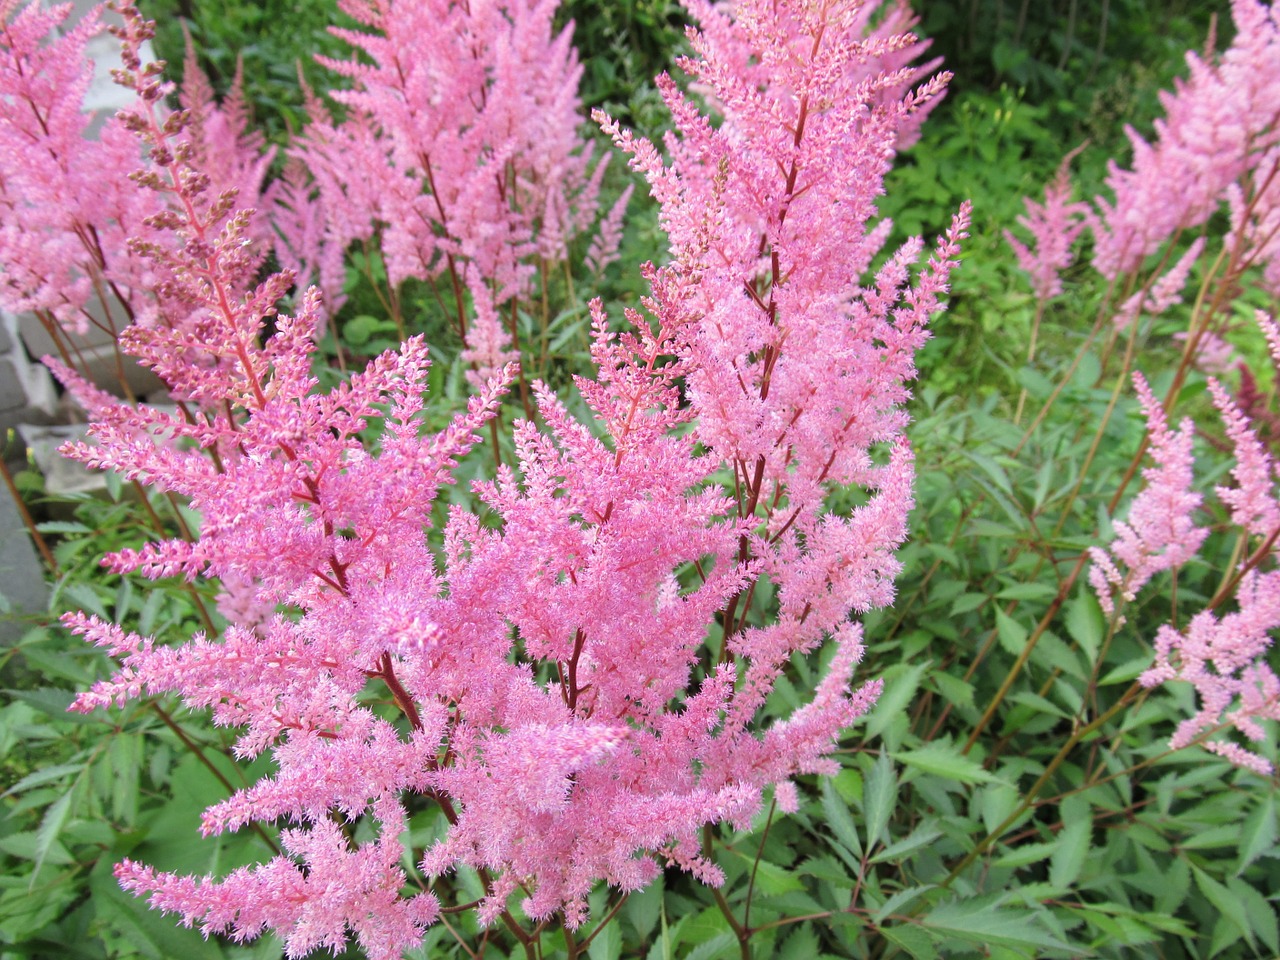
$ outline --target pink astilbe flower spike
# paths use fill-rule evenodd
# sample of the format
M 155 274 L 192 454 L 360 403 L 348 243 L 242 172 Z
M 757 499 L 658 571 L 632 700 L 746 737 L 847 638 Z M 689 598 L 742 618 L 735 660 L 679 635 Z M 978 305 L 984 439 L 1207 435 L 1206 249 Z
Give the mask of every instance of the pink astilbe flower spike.
M 1134 373 L 1133 380 L 1147 423 L 1151 457 L 1157 465 L 1143 469 L 1144 487 L 1129 507 L 1128 520 L 1115 522 L 1116 537 L 1106 550 L 1096 547 L 1089 549 L 1094 562 L 1089 578 L 1107 615 L 1114 613 L 1116 596 L 1131 602 L 1140 588 L 1158 572 L 1179 567 L 1195 556 L 1209 531 L 1195 524 L 1194 513 L 1203 498 L 1192 490 L 1192 443 L 1195 426 L 1186 418 L 1175 432 L 1169 429 L 1164 411 L 1140 373 Z
M 1266 737 L 1260 720 L 1280 720 L 1280 682 L 1266 658 L 1272 643 L 1271 632 L 1280 627 L 1280 572 L 1246 572 L 1236 591 L 1237 611 L 1219 617 L 1207 609 L 1194 616 L 1183 632 L 1164 624 L 1155 638 L 1155 665 L 1139 678 L 1144 687 L 1153 687 L 1169 681 L 1191 682 L 1202 705 L 1195 715 L 1182 722 L 1169 743 L 1174 750 L 1189 745 L 1199 736 L 1226 723 L 1254 742 Z M 1233 741 L 1214 739 L 1204 743 L 1206 748 L 1241 766 L 1268 777 L 1274 768 L 1269 760 Z
M 1201 225 L 1226 200 L 1228 187 L 1261 163 L 1276 142 L 1280 102 L 1280 72 L 1274 67 L 1280 58 L 1280 22 L 1276 8 L 1256 0 L 1233 0 L 1231 9 L 1237 33 L 1231 47 L 1214 63 L 1188 52 L 1189 79 L 1176 83 L 1174 93 L 1161 93 L 1164 117 L 1156 121 L 1154 142 L 1148 142 L 1131 129 L 1127 133 L 1135 154 L 1129 170 L 1112 164 L 1106 183 L 1113 199 L 1097 198 L 1093 266 L 1108 279 L 1137 269 L 1147 257 L 1178 232 Z
M 118 572 L 224 578 L 242 622 L 174 648 L 82 615 L 66 623 L 120 660 L 120 670 L 76 701 L 83 710 L 169 692 L 238 730 L 237 755 L 271 754 L 276 772 L 205 811 L 207 834 L 261 820 L 286 822 L 283 855 L 220 880 L 176 877 L 128 862 L 118 871 L 124 885 L 205 930 L 245 939 L 273 929 L 293 957 L 355 937 L 371 957 L 391 957 L 418 944 L 439 907 L 431 894 L 403 895 L 405 809 L 439 809 L 442 833 L 417 864 L 429 879 L 469 866 L 485 879 L 480 921 L 506 920 L 514 896 L 530 919 L 581 926 L 595 884 L 636 891 L 672 864 L 711 884 L 725 877 L 701 846 L 706 826 L 748 827 L 771 788 L 783 810 L 797 807 L 796 775 L 831 772 L 837 739 L 878 697 L 879 682 L 853 683 L 863 636 L 849 615 L 889 603 L 915 474 L 903 407 L 928 318 L 939 310 L 969 217 L 966 204 L 922 267 L 923 240 L 909 241 L 867 277 L 887 234 L 874 212 L 893 153 L 943 87 L 941 78 L 909 91 L 915 72 L 901 61 L 918 41 L 866 29 L 868 6 L 850 2 L 802 9 L 756 0 L 727 9 L 693 4 L 705 27 L 686 66 L 725 113 L 716 124 L 668 79 L 661 85 L 677 121 L 665 161 L 652 145 L 608 125 L 660 200 L 672 258 L 643 270 L 651 291 L 615 332 L 598 300 L 591 305 L 594 377 L 577 380 L 589 424 L 542 382 L 530 385 L 539 419 L 513 423 L 514 456 L 472 487 L 475 509 L 452 507 L 438 558 L 427 541 L 436 493 L 493 418 L 514 375 L 497 318 L 533 250 L 545 255 L 572 232 L 563 226 L 530 231 L 518 203 L 494 214 L 475 160 L 445 127 L 385 137 L 384 121 L 429 126 L 432 115 L 408 108 L 444 86 L 487 77 L 475 49 L 407 62 L 397 32 L 448 17 L 464 42 L 483 28 L 501 41 L 488 103 L 511 123 L 508 138 L 485 145 L 485 160 L 527 171 L 510 98 L 533 49 L 515 24 L 549 37 L 551 3 L 472 5 L 472 12 L 375 0 L 346 6 L 371 32 L 350 37 L 374 62 L 341 66 L 359 82 L 348 103 L 365 120 L 329 128 L 359 169 L 345 178 L 334 153 L 314 173 L 337 218 L 307 228 L 311 244 L 385 228 L 395 266 L 458 263 L 476 301 L 474 398 L 442 431 L 423 429 L 428 347 L 415 337 L 328 392 L 310 374 L 321 297 L 306 293 L 291 316 L 276 313 L 289 273 L 249 286 L 253 262 L 241 253 L 251 222 L 227 191 L 209 200 L 189 167 L 196 152 L 180 122 L 160 118 L 158 83 L 136 61 L 143 23 L 127 8 L 125 79 L 141 96 L 129 119 L 156 165 L 143 176 L 158 237 L 135 243 L 186 319 L 132 328 L 125 341 L 202 414 L 188 418 L 116 402 L 65 370 L 61 375 L 95 419 L 90 442 L 69 447 L 71 455 L 183 496 L 203 516 L 197 537 L 120 550 L 106 561 Z M 363 206 L 389 162 L 403 180 L 428 148 L 443 192 L 385 191 L 406 210 L 430 210 L 438 197 L 469 231 L 441 232 Z M 835 649 L 810 702 L 761 731 L 756 716 L 790 660 L 827 642 Z M 559 35 L 534 93 L 564 107 L 568 39 Z M 377 824 L 376 838 L 356 843 L 341 827 L 362 816 Z M 853 483 L 866 494 L 842 512 L 828 509 L 833 493 Z M 405 102 L 373 91 L 403 64 Z M 544 194 L 536 216 L 576 217 Z M 536 167 L 528 191 L 561 174 Z
M 1237 404 L 1217 380 L 1210 378 L 1209 388 L 1234 452 L 1233 486 L 1217 486 L 1218 499 L 1229 508 L 1232 523 L 1246 536 L 1247 548 L 1242 566 L 1231 581 L 1236 611 L 1219 614 L 1218 607 L 1233 597 L 1228 591 L 1215 598 L 1211 606 L 1195 614 L 1183 629 L 1169 623 L 1160 627 L 1154 639 L 1154 665 L 1138 678 L 1148 688 L 1168 682 L 1189 682 L 1201 703 L 1197 713 L 1180 724 L 1169 744 L 1174 750 L 1203 739 L 1205 748 L 1246 769 L 1267 777 L 1274 771 L 1271 761 L 1235 741 L 1210 737 L 1224 724 L 1256 743 L 1267 736 L 1261 721 L 1280 720 L 1280 682 L 1268 660 L 1273 631 L 1280 627 L 1280 572 L 1273 568 L 1280 533 L 1280 508 L 1275 489 L 1276 464 Z M 1135 383 L 1148 418 L 1148 430 L 1156 466 L 1143 471 L 1146 484 L 1131 507 L 1129 524 L 1117 524 L 1119 536 L 1108 552 L 1094 548 L 1090 578 L 1107 613 L 1112 613 L 1116 592 L 1128 600 L 1154 571 L 1186 562 L 1199 548 L 1207 532 L 1194 526 L 1190 513 L 1199 505 L 1199 495 L 1191 493 L 1190 421 L 1185 421 L 1178 433 L 1169 432 L 1163 412 L 1140 376 L 1135 374 Z M 1257 320 L 1275 350 L 1280 341 L 1271 318 L 1259 312 Z M 1123 574 L 1115 560 L 1129 568 Z
M 1072 186 L 1068 172 L 1071 159 L 1083 148 L 1078 148 L 1063 159 L 1053 181 L 1045 187 L 1043 204 L 1037 204 L 1029 198 L 1024 199 L 1026 214 L 1017 218 L 1017 223 L 1031 234 L 1032 242 L 1030 246 L 1024 244 L 1010 231 L 1004 231 L 1005 239 L 1013 250 L 1020 266 L 1031 278 L 1033 290 L 1038 301 L 1046 301 L 1062 293 L 1061 272 L 1074 262 L 1073 243 L 1089 223 L 1089 206 L 1085 202 L 1071 202 Z
M 566 260 L 569 243 L 594 225 L 602 165 L 591 172 L 592 148 L 580 137 L 577 89 L 581 69 L 570 43 L 570 27 L 557 32 L 552 24 L 559 0 L 509 0 L 472 4 L 441 0 L 341 0 L 339 7 L 363 29 L 332 29 L 359 54 L 348 60 L 320 59 L 332 70 L 351 81 L 351 88 L 333 93 L 346 115 L 337 123 L 315 96 L 308 99 L 311 122 L 289 153 L 298 162 L 291 185 L 281 196 L 289 211 L 279 220 L 281 261 L 296 264 L 304 275 L 317 271 L 330 296 L 341 279 L 334 269 L 350 242 L 379 235 L 391 285 L 410 278 L 451 283 L 455 298 L 486 284 L 495 310 L 526 294 L 536 259 Z M 506 348 L 484 332 L 487 353 Z M 296 171 L 310 171 L 309 187 Z
M 1280 529 L 1280 508 L 1275 495 L 1276 464 L 1232 398 L 1216 379 L 1210 378 L 1209 387 L 1215 405 L 1218 409 L 1233 447 L 1235 463 L 1231 473 L 1237 484 L 1231 488 L 1219 486 L 1216 491 L 1219 499 L 1231 508 L 1232 523 L 1265 540 L 1274 536 Z
M 1232 184 L 1227 194 L 1231 213 L 1231 230 L 1228 236 L 1229 249 L 1250 263 L 1261 267 L 1263 287 L 1274 295 L 1280 295 L 1280 147 L 1273 147 L 1251 172 L 1244 185 Z
M 87 43 L 102 29 L 99 7 L 69 27 L 70 3 L 43 8 L 10 0 L 0 8 L 0 305 L 15 312 L 33 311 L 49 326 L 83 334 L 92 324 L 113 337 L 132 321 L 147 327 L 182 327 L 189 322 L 187 301 L 170 289 L 174 279 L 160 261 L 142 255 L 141 249 L 170 244 L 165 222 L 150 219 L 157 213 L 145 190 L 139 190 L 129 177 L 155 175 L 156 165 L 140 171 L 138 142 L 129 130 L 131 111 L 109 119 L 93 139 L 87 138 L 93 116 L 82 107 L 93 70 L 85 52 Z M 242 102 L 236 93 L 219 106 L 197 71 L 193 71 L 183 97 L 185 110 L 171 115 L 159 99 L 168 88 L 159 88 L 152 106 L 160 120 L 190 125 L 187 167 L 211 197 L 233 192 L 246 211 L 256 207 L 271 154 L 247 128 Z M 236 279 L 236 290 L 242 290 L 266 255 L 265 224 L 248 212 L 242 260 L 247 267 Z

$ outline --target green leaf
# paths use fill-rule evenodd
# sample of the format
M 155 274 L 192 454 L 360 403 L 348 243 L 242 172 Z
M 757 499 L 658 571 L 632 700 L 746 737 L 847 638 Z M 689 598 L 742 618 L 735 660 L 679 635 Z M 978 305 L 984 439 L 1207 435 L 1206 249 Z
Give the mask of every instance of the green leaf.
M 621 954 L 622 940 L 620 927 L 615 917 L 593 938 L 587 949 L 590 960 L 618 960 Z
M 929 680 L 936 687 L 938 692 L 947 703 L 963 708 L 972 707 L 974 700 L 974 689 L 972 684 L 950 674 L 939 671 L 930 675 Z
M 927 662 L 923 662 L 896 670 L 892 667 L 885 671 L 883 676 L 885 688 L 868 717 L 866 727 L 866 735 L 868 739 L 881 735 L 891 723 L 905 712 L 907 705 L 913 702 L 921 681 L 931 664 Z
M 1067 632 L 1086 655 L 1090 664 L 1095 663 L 1105 631 L 1105 620 L 1101 609 L 1096 598 L 1091 591 L 1082 589 L 1075 598 L 1067 602 L 1065 620 Z
M 758 862 L 754 854 L 735 848 L 734 852 L 745 862 L 747 877 L 755 870 L 755 886 L 757 891 L 766 895 L 774 895 L 804 890 L 804 884 L 793 872 L 762 858 Z
M 1272 955 L 1280 955 L 1280 933 L 1275 912 L 1261 892 L 1252 885 L 1236 877 L 1229 877 L 1226 882 L 1230 892 L 1243 904 L 1249 927 L 1263 942 L 1269 949 Z
M 1017 621 L 1004 612 L 1001 608 L 996 607 L 995 612 L 997 632 L 997 636 L 1001 646 L 1005 651 L 1015 656 L 1022 654 L 1029 635 L 1027 630 Z
M 69 790 L 64 793 L 47 809 L 36 834 L 34 865 L 30 881 L 33 888 L 44 862 L 56 843 L 70 812 L 73 792 Z
M 778 960 L 812 960 L 820 952 L 820 946 L 817 936 L 810 925 L 799 925 L 797 929 L 788 937 L 776 955 Z
M 933 885 L 907 888 L 896 893 L 883 903 L 872 917 L 873 922 L 878 926 L 882 924 L 886 918 L 890 916 L 898 910 L 930 890 L 934 889 Z
M 826 824 L 836 840 L 856 856 L 861 857 L 863 853 L 856 826 L 847 806 L 829 782 L 824 780 L 822 784 L 822 803 Z
M 1003 467 L 992 458 L 980 453 L 970 450 L 963 453 L 984 472 L 986 473 L 1000 490 L 1009 496 L 1013 496 L 1013 488 Z
M 0 852 L 24 860 L 36 861 L 39 844 L 38 834 L 34 831 L 24 831 L 0 837 Z M 53 865 L 66 865 L 74 862 L 74 859 L 61 842 L 55 839 L 46 852 L 45 861 Z
M 1237 876 L 1261 856 L 1275 849 L 1277 841 L 1276 799 L 1274 792 L 1267 791 L 1262 797 L 1261 801 L 1245 821 L 1240 835 L 1239 850 L 1239 860 L 1235 872 Z
M 1048 842 L 1019 844 L 1008 852 L 994 861 L 995 866 L 1003 868 L 1016 868 L 1043 861 L 1051 857 L 1058 848 L 1058 842 Z
M 951 609 L 951 615 L 955 616 L 970 612 L 980 607 L 990 599 L 986 593 L 969 592 L 958 596 L 953 603 Z
M 62 764 L 38 770 L 24 777 L 6 791 L 0 797 L 14 795 L 30 788 L 61 779 L 71 773 L 76 773 L 84 769 L 84 764 L 70 763 L 72 764 Z
M 1040 956 L 1044 950 L 1070 949 L 1045 928 L 1033 913 L 1025 910 L 1000 907 L 986 899 L 958 901 L 940 906 L 921 920 L 922 924 L 929 929 L 961 941 L 988 946 L 1005 946 L 1026 952 L 1027 956 Z
M 795 872 L 802 876 L 810 876 L 822 882 L 826 885 L 852 889 L 856 884 L 850 872 L 836 859 L 827 855 L 820 855 L 805 858 L 796 868 Z
M 1151 667 L 1151 659 L 1149 655 L 1129 660 L 1117 666 L 1102 677 L 1099 681 L 1099 686 L 1107 686 L 1130 682 Z
M 925 820 L 908 837 L 891 844 L 870 860 L 871 863 L 898 860 L 919 849 L 931 844 L 942 835 L 942 831 L 932 826 L 932 821 Z
M 721 933 L 697 945 L 685 955 L 684 960 L 716 960 L 731 957 L 738 952 L 738 944 L 736 936 L 731 933 Z
M 1050 860 L 1050 885 L 1065 891 L 1077 880 L 1089 854 L 1093 826 L 1091 804 L 1080 796 L 1069 797 L 1061 806 L 1061 815 L 1065 825 L 1056 838 L 1057 847 Z
M 1219 913 L 1222 920 L 1241 936 L 1246 937 L 1252 942 L 1252 937 L 1247 910 L 1242 903 L 1227 887 L 1193 864 L 1192 869 L 1196 884 L 1207 899 Z
M 884 938 L 898 947 L 917 960 L 935 960 L 938 956 L 934 939 L 929 932 L 919 926 L 908 924 L 880 927 L 880 933 Z
M 1056 588 L 1049 584 L 1034 582 L 1014 584 L 999 591 L 996 595 L 997 599 L 1008 600 L 1052 600 L 1057 594 Z
M 641 940 L 648 937 L 657 924 L 662 911 L 664 890 L 664 878 L 660 872 L 654 881 L 641 890 L 629 895 L 623 909 L 624 913 Z
M 100 723 L 105 714 L 92 715 L 68 712 L 68 708 L 75 698 L 75 694 L 70 691 L 49 687 L 30 690 L 7 690 L 6 693 L 14 699 L 22 701 L 60 721 L 76 724 Z
M 994 776 L 982 768 L 980 764 L 966 756 L 960 754 L 958 748 L 949 744 L 935 742 L 916 750 L 899 752 L 894 755 L 895 760 L 920 770 L 924 773 L 963 783 L 983 783 L 995 780 Z
M 876 845 L 884 834 L 896 800 L 898 785 L 892 762 L 887 754 L 882 752 L 865 780 L 863 805 L 864 815 L 864 825 L 868 851 Z

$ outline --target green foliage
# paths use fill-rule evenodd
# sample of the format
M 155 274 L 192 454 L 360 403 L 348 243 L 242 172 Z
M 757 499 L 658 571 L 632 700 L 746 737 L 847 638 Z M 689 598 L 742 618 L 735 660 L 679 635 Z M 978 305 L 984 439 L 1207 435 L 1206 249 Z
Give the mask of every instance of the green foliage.
M 157 23 L 156 53 L 170 64 L 166 74 L 176 81 L 181 79 L 185 47 L 184 29 L 190 34 L 199 64 L 220 96 L 227 94 L 239 67 L 243 72 L 246 99 L 253 107 L 255 120 L 273 142 L 284 143 L 290 133 L 301 129 L 306 120 L 299 77 L 303 76 L 311 87 L 323 89 L 333 86 L 333 77 L 313 59 L 317 53 L 340 57 L 347 48 L 327 31 L 330 24 L 351 26 L 351 21 L 337 13 L 335 0 L 257 0 L 251 3 L 208 4 L 190 0 L 141 0 L 139 8 Z
M 269 941 L 250 950 L 227 947 L 173 923 L 118 887 L 111 867 L 127 855 L 195 873 L 224 871 L 268 856 L 267 834 L 248 831 L 196 844 L 201 810 L 265 773 L 263 766 L 238 764 L 230 758 L 230 734 L 211 728 L 207 717 L 178 715 L 170 703 L 150 698 L 122 710 L 84 715 L 66 711 L 75 695 L 112 671 L 107 657 L 54 625 L 32 628 L 2 654 L 0 681 L 7 690 L 0 716 L 0 781 L 8 786 L 0 798 L 0 956 L 103 958 L 215 958 L 279 956 Z M 143 506 L 132 487 L 116 486 L 106 500 L 82 497 L 60 502 L 38 501 L 35 506 L 70 518 L 40 523 L 60 568 L 51 599 L 52 613 L 79 608 L 148 635 L 187 636 L 205 628 L 212 600 L 179 581 L 151 582 L 101 573 L 101 555 L 155 535 L 152 522 L 171 532 L 196 517 L 157 495 Z
M 559 13 L 560 23 L 573 22 L 575 44 L 581 53 L 584 70 L 580 94 L 586 108 L 602 107 L 622 122 L 644 128 L 662 122 L 662 109 L 651 80 L 659 73 L 672 69 L 673 52 L 681 52 L 687 19 L 681 7 L 672 0 L 617 0 L 608 4 L 596 0 L 566 0 Z

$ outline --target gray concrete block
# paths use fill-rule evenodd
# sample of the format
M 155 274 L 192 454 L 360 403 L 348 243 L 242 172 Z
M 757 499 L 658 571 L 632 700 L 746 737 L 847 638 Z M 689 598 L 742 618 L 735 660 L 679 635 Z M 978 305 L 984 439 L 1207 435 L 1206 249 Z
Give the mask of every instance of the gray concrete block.
M 56 417 L 57 395 L 51 376 L 43 366 L 31 363 L 21 349 L 0 356 L 0 430 L 6 430 L 22 422 L 47 423 Z
M 105 492 L 107 488 L 105 475 L 97 471 L 91 471 L 79 463 L 63 457 L 57 450 L 67 441 L 84 439 L 87 432 L 87 425 L 75 425 L 35 426 L 24 424 L 17 428 L 18 434 L 29 450 L 36 466 L 45 477 L 45 490 L 52 496 L 63 496 L 77 494 L 94 494 Z
M 39 614 L 47 610 L 49 593 L 45 578 L 45 571 L 15 504 L 6 489 L 0 489 L 0 594 L 4 599 L 0 612 L 0 645 L 13 644 L 27 628 L 19 618 L 23 615 Z

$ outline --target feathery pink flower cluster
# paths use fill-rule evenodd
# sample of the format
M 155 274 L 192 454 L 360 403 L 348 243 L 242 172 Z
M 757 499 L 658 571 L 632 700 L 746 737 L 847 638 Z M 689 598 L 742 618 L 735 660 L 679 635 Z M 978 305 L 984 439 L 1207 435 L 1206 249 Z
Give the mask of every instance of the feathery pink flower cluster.
M 581 925 L 595 883 L 635 891 L 671 863 L 714 885 L 724 877 L 701 847 L 706 825 L 748 825 L 769 788 L 783 809 L 796 808 L 795 775 L 834 771 L 833 743 L 879 694 L 878 681 L 851 688 L 862 636 L 849 614 L 889 603 L 914 482 L 902 403 L 967 227 L 967 206 L 918 272 L 922 241 L 910 241 L 864 282 L 888 229 L 870 224 L 895 151 L 943 89 L 944 77 L 910 89 L 915 38 L 866 30 L 871 4 L 792 5 L 742 0 L 732 10 L 692 0 L 694 57 L 683 64 L 723 115 L 716 124 L 666 77 L 659 84 L 676 121 L 665 162 L 652 144 L 604 121 L 661 204 L 671 261 L 644 269 L 652 291 L 619 334 L 593 304 L 595 377 L 577 383 L 594 421 L 580 423 L 545 385 L 533 384 L 539 418 L 514 423 L 516 461 L 474 487 L 475 509 L 451 509 L 439 558 L 427 540 L 435 494 L 495 414 L 515 368 L 498 365 L 454 422 L 439 433 L 422 428 L 428 348 L 416 337 L 327 393 L 309 373 L 321 308 L 316 292 L 302 297 L 295 317 L 274 315 L 290 273 L 250 285 L 249 218 L 225 191 L 210 199 L 189 124 L 162 115 L 159 82 L 135 55 L 146 26 L 126 7 L 124 82 L 140 94 L 120 123 L 142 137 L 148 164 L 135 178 L 162 238 L 132 245 L 193 320 L 179 328 L 131 330 L 125 342 L 164 377 L 191 417 L 127 405 L 60 371 L 93 418 L 93 443 L 73 445 L 71 456 L 184 497 L 203 515 L 197 538 L 150 543 L 109 557 L 113 570 L 221 579 L 245 620 L 173 648 L 85 615 L 67 618 L 71 627 L 121 660 L 121 671 L 77 699 L 81 711 L 167 691 L 240 731 L 238 754 L 271 753 L 278 771 L 205 812 L 206 834 L 285 819 L 280 856 L 220 879 L 174 876 L 128 860 L 117 868 L 121 883 L 188 922 L 242 941 L 273 929 L 293 958 L 355 938 L 373 960 L 390 960 L 418 943 L 442 906 L 425 881 L 468 865 L 485 879 L 481 920 L 507 919 L 515 896 L 528 918 Z M 456 26 L 454 52 L 408 2 L 346 4 L 383 38 L 353 37 L 376 63 L 347 68 L 359 82 L 346 135 L 368 138 L 361 150 L 328 152 L 337 193 L 349 199 L 363 177 L 455 176 L 447 192 L 385 189 L 404 209 L 384 222 L 397 271 L 439 271 L 453 256 L 482 314 L 523 283 L 525 255 L 559 256 L 582 201 L 553 199 L 549 184 L 586 169 L 571 149 L 560 169 L 530 169 L 514 115 L 509 137 L 472 151 L 440 128 L 392 128 L 396 96 L 366 91 L 404 68 L 403 124 L 430 123 L 409 105 L 448 91 L 456 70 L 483 107 L 536 62 L 533 93 L 563 106 L 569 53 L 563 36 L 535 56 L 522 45 L 549 24 L 548 4 L 487 4 L 513 31 L 479 61 L 454 4 L 419 5 Z M 830 640 L 835 650 L 810 702 L 762 731 L 755 718 L 788 661 Z M 409 814 L 435 807 L 448 823 L 442 840 L 410 856 L 402 845 Z M 492 246 L 428 227 L 435 204 L 504 239 Z M 860 505 L 835 513 L 830 494 L 849 484 L 864 490 Z M 390 209 L 355 205 L 344 215 L 361 228 Z M 508 170 L 506 206 L 480 201 Z M 361 820 L 373 838 L 359 843 L 347 827 Z M 417 41 L 441 56 L 414 58 Z
M 129 180 L 139 164 L 139 145 L 122 118 L 110 118 L 94 138 L 87 136 L 93 117 L 81 107 L 93 73 L 85 46 L 103 27 L 97 9 L 67 29 L 71 4 L 50 7 L 7 0 L 0 7 L 0 305 L 9 311 L 39 313 L 60 343 L 62 331 L 83 333 L 93 324 L 114 335 L 131 321 L 143 326 L 182 329 L 190 320 L 185 303 L 169 295 L 166 268 L 138 254 L 138 245 L 169 244 L 166 225 L 150 218 L 154 211 L 147 195 Z M 250 213 L 258 204 L 271 154 L 248 128 L 248 116 L 237 92 L 222 107 L 215 103 L 206 78 L 189 62 L 179 113 L 167 114 L 188 128 L 189 169 L 215 194 L 229 194 Z M 252 265 L 235 280 L 241 289 L 267 251 L 263 219 L 250 215 L 245 236 Z M 157 87 L 157 99 L 169 90 Z
M 1024 244 L 1009 230 L 1004 231 L 1005 239 L 1014 251 L 1020 267 L 1030 276 L 1037 300 L 1046 301 L 1062 293 L 1061 272 L 1074 262 L 1073 243 L 1087 225 L 1092 211 L 1087 203 L 1071 200 L 1072 188 L 1068 165 L 1078 149 L 1063 160 L 1054 179 L 1045 189 L 1043 204 L 1038 204 L 1029 198 L 1024 198 L 1026 214 L 1018 217 L 1017 223 L 1032 235 L 1031 247 Z
M 596 222 L 598 193 L 608 157 L 591 167 L 592 145 L 577 134 L 582 120 L 577 90 L 581 68 L 570 42 L 571 25 L 555 34 L 552 22 L 560 0 L 506 0 L 470 4 L 447 0 L 340 0 L 339 7 L 366 30 L 332 29 L 357 51 L 350 60 L 321 59 L 330 69 L 351 81 L 351 88 L 330 94 L 343 107 L 343 120 L 335 121 L 317 97 L 310 98 L 311 122 L 289 151 L 295 170 L 278 216 L 280 260 L 304 276 L 316 276 L 331 309 L 341 305 L 345 254 L 353 241 L 379 240 L 392 287 L 409 278 L 446 283 L 455 302 L 459 330 L 477 384 L 516 355 L 501 314 L 528 293 L 536 264 L 566 260 L 570 242 Z M 613 257 L 626 200 L 624 196 L 601 224 L 589 256 L 598 269 Z M 474 302 L 475 315 L 467 318 L 466 295 Z
M 1188 52 L 1189 79 L 1177 82 L 1174 92 L 1160 95 L 1165 116 L 1155 123 L 1155 143 L 1147 141 L 1130 128 L 1127 133 L 1135 154 L 1128 171 L 1113 163 L 1106 182 L 1113 199 L 1097 198 L 1098 219 L 1094 226 L 1094 267 L 1108 279 L 1137 269 L 1173 235 L 1204 223 L 1226 200 L 1228 188 L 1260 165 L 1280 136 L 1280 21 L 1272 5 L 1255 0 L 1231 0 L 1236 35 L 1230 48 L 1214 63 Z
M 1215 597 L 1209 607 L 1195 615 L 1182 630 L 1169 623 L 1160 627 L 1155 638 L 1155 665 L 1139 678 L 1147 688 L 1171 681 L 1190 682 L 1202 705 L 1195 715 L 1182 722 L 1169 743 L 1176 750 L 1228 724 L 1253 742 L 1265 739 L 1261 719 L 1280 720 L 1280 682 L 1268 660 L 1273 630 L 1280 627 L 1280 570 L 1275 567 L 1277 541 L 1280 537 L 1280 498 L 1276 492 L 1277 464 L 1225 388 L 1212 377 L 1208 385 L 1234 451 L 1233 486 L 1217 486 L 1217 498 L 1229 508 L 1231 522 L 1240 529 L 1247 545 L 1246 556 L 1233 582 L 1236 611 L 1220 615 L 1216 610 L 1231 594 Z M 1185 420 L 1177 433 L 1168 431 L 1163 410 L 1139 375 L 1134 377 L 1147 417 L 1152 451 L 1159 467 L 1143 471 L 1147 484 L 1132 504 L 1128 524 L 1117 523 L 1119 536 L 1107 553 L 1095 547 L 1090 578 L 1108 615 L 1115 610 L 1114 593 L 1132 602 L 1138 589 L 1157 571 L 1176 567 L 1196 554 L 1208 531 L 1195 525 L 1192 514 L 1202 500 L 1192 489 L 1191 421 Z M 1273 772 L 1271 762 L 1233 740 L 1208 739 L 1203 746 L 1234 763 L 1266 776 Z M 1274 358 L 1280 363 L 1280 336 L 1270 318 L 1260 312 L 1256 318 L 1267 335 Z M 1122 576 L 1116 560 L 1128 569 Z
M 1109 616 L 1115 612 L 1115 593 L 1129 603 L 1154 574 L 1179 567 L 1195 556 L 1209 531 L 1196 525 L 1193 514 L 1203 501 L 1200 495 L 1192 491 L 1194 458 L 1192 450 L 1194 423 L 1186 417 L 1175 432 L 1169 429 L 1164 411 L 1141 374 L 1134 373 L 1134 385 L 1146 417 L 1150 451 L 1157 465 L 1143 470 L 1145 486 L 1129 507 L 1127 522 L 1115 522 L 1117 536 L 1108 549 L 1090 548 L 1094 564 L 1089 575 L 1104 610 Z M 1127 569 L 1122 575 L 1117 562 Z
M 1236 32 L 1232 45 L 1216 59 L 1188 53 L 1189 78 L 1160 96 L 1165 115 L 1156 121 L 1154 142 L 1149 142 L 1131 128 L 1126 131 L 1135 155 L 1128 170 L 1112 161 L 1106 183 L 1110 196 L 1096 196 L 1093 207 L 1065 203 L 1070 191 L 1061 173 L 1046 191 L 1046 206 L 1037 209 L 1028 199 L 1029 217 L 1018 221 L 1034 235 L 1031 249 L 1007 235 L 1039 298 L 1045 299 L 1060 292 L 1057 274 L 1071 260 L 1070 247 L 1084 226 L 1092 235 L 1094 268 L 1108 280 L 1140 272 L 1148 258 L 1176 239 L 1208 222 L 1211 215 L 1229 204 L 1233 219 L 1226 243 L 1243 267 L 1257 265 L 1271 290 L 1280 285 L 1280 243 L 1277 239 L 1280 147 L 1280 12 L 1261 0 L 1231 0 Z M 1119 307 L 1114 323 L 1125 328 L 1143 312 L 1155 316 L 1177 301 L 1194 264 L 1203 251 L 1203 236 L 1159 279 L 1152 280 Z

